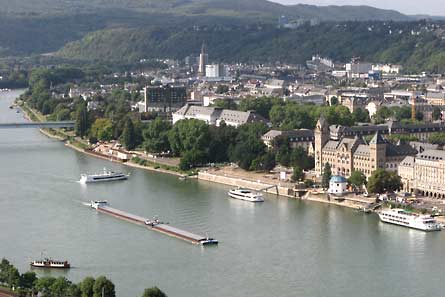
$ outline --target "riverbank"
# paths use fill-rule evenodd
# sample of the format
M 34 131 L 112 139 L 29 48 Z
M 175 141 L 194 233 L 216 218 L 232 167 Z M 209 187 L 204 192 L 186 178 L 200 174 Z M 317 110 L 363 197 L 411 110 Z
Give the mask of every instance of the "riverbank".
M 86 144 L 76 140 L 76 138 L 56 130 L 50 129 L 39 129 L 40 133 L 44 135 L 49 138 L 64 142 L 65 146 L 78 152 L 94 157 L 113 162 L 116 162 L 116 160 L 111 160 L 109 156 L 103 155 L 96 153 L 90 152 Z M 189 175 L 189 172 L 179 172 L 174 170 L 170 170 L 165 168 L 161 168 L 162 164 L 159 164 L 150 162 L 150 166 L 142 165 L 132 161 L 125 162 L 119 162 L 124 165 L 135 168 L 147 170 L 161 173 L 168 174 L 180 177 L 185 177 Z M 46 119 L 36 111 L 32 109 L 25 104 L 22 104 L 21 108 L 25 118 L 30 121 L 46 121 Z
M 283 197 L 304 200 L 333 205 L 355 209 L 358 209 L 370 203 L 374 202 L 372 198 L 367 199 L 357 198 L 352 194 L 336 200 L 333 196 L 330 200 L 327 194 L 323 193 L 315 194 L 304 189 L 299 189 L 295 188 L 295 184 L 283 182 L 277 179 L 268 178 L 260 175 L 253 176 L 254 173 L 250 173 L 250 178 L 247 176 L 236 176 L 239 170 L 226 168 L 224 169 L 214 169 L 198 172 L 198 180 L 222 184 L 230 186 L 248 188 L 256 191 L 260 191 L 276 195 L 279 197 Z

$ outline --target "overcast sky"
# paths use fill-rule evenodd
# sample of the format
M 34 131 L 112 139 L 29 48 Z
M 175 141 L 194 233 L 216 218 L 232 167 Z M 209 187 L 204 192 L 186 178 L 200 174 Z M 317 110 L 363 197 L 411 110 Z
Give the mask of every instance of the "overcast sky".
M 386 9 L 393 9 L 401 12 L 407 14 L 423 14 L 445 16 L 445 0 L 271 0 L 269 1 L 278 2 L 284 4 L 295 4 L 300 3 L 318 5 L 366 5 Z

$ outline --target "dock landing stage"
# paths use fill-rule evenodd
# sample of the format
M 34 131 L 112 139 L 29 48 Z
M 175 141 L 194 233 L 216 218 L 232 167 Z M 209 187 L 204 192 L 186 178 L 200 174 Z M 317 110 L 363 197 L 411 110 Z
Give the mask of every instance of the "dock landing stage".
M 120 219 L 144 226 L 151 230 L 155 231 L 174 237 L 187 241 L 191 243 L 204 246 L 218 244 L 218 241 L 215 239 L 191 233 L 163 223 L 151 224 L 153 223 L 147 224 L 151 221 L 149 219 L 110 207 L 108 205 L 105 201 L 93 201 L 87 205 L 95 209 L 99 212 L 113 216 Z

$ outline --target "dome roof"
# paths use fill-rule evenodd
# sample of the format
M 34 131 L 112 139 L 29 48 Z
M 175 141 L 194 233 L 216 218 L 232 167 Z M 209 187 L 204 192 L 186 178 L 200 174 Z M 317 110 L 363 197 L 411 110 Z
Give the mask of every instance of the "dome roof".
M 330 182 L 337 183 L 347 183 L 347 182 L 346 178 L 342 176 L 335 175 L 331 177 Z

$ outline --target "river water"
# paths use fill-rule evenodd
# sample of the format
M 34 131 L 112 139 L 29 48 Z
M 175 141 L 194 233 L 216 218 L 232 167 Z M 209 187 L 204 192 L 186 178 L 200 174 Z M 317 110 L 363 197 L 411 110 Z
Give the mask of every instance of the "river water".
M 39 258 L 41 254 L 59 259 L 68 259 L 74 267 L 66 271 L 48 271 L 36 270 L 39 275 L 65 276 L 76 283 L 87 276 L 107 275 L 115 284 L 118 297 L 140 297 L 144 288 L 157 285 L 171 297 L 224 296 L 331 296 L 441 296 L 445 289 L 445 232 L 428 233 L 380 223 L 376 215 L 365 215 L 349 209 L 315 203 L 268 196 L 262 205 L 229 199 L 226 186 L 196 181 L 179 181 L 176 177 L 132 168 L 84 155 L 65 147 L 61 142 L 47 138 L 34 129 L 0 129 L 0 257 L 6 257 L 22 271 L 27 270 L 30 259 Z M 81 204 L 92 199 L 107 199 L 113 207 L 148 217 L 156 215 L 177 227 L 200 234 L 208 234 L 220 240 L 220 246 L 202 248 L 93 211 Z M 77 182 L 81 173 L 100 171 L 103 167 L 132 173 L 129 181 L 83 186 Z M 0 122 L 24 121 L 22 114 L 8 108 L 19 92 L 0 93 Z

